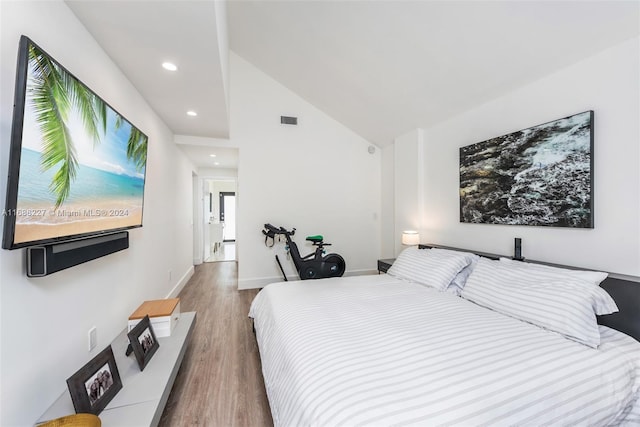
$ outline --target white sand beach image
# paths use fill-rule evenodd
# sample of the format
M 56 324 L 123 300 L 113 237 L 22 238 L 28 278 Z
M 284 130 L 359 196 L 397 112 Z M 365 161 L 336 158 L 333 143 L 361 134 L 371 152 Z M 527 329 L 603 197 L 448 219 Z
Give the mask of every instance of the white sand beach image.
M 9 212 L 15 219 L 13 245 L 24 245 L 54 239 L 142 226 L 147 137 L 83 84 L 71 76 L 50 57 L 31 44 L 29 48 L 29 55 L 23 129 L 21 145 L 17 199 L 15 212 Z M 61 114 L 49 114 L 58 110 Z

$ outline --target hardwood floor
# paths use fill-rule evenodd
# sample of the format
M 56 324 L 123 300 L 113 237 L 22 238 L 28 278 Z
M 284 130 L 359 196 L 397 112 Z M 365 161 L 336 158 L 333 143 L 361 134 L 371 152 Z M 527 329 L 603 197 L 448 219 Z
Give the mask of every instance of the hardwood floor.
M 258 348 L 253 334 L 251 321 L 247 316 L 250 304 L 258 290 L 237 290 L 237 262 L 202 263 L 195 267 L 195 273 L 180 294 L 182 311 L 197 311 L 197 317 L 194 332 L 159 425 L 161 427 L 188 426 L 246 426 L 257 427 L 273 425 L 262 376 Z

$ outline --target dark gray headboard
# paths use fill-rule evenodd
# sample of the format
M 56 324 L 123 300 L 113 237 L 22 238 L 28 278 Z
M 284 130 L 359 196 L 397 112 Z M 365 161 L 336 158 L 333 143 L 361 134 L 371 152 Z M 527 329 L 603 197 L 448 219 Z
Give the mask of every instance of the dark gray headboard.
M 601 287 L 607 291 L 615 301 L 619 309 L 618 313 L 608 315 L 598 316 L 598 323 L 612 328 L 622 332 L 640 341 L 640 283 L 632 281 L 608 277 L 601 283 Z M 469 252 L 477 255 L 495 260 L 507 256 L 480 252 L 447 246 L 432 244 L 421 245 L 418 247 L 422 249 L 433 248 L 438 248 Z M 575 267 L 528 260 L 522 262 L 527 262 L 548 265 L 571 269 L 578 269 Z

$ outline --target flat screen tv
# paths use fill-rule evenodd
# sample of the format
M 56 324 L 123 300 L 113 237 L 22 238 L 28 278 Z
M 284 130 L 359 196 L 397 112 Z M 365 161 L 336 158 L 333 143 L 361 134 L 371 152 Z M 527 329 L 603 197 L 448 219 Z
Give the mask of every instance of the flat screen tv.
M 3 249 L 10 249 L 55 243 L 125 230 L 142 226 L 147 148 L 148 137 L 26 36 L 21 36 L 19 47 L 4 220 Z

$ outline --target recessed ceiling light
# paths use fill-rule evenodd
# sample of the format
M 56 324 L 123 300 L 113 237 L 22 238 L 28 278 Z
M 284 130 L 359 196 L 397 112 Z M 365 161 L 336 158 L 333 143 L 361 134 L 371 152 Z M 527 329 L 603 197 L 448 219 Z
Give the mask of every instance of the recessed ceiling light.
M 171 71 L 175 71 L 177 70 L 177 66 L 174 64 L 170 62 L 164 62 L 161 66 L 167 70 Z
M 197 116 L 197 113 L 195 111 L 189 110 L 186 114 L 193 117 Z
M 217 165 L 215 166 L 219 165 L 219 162 L 214 162 L 214 165 Z
M 217 157 L 216 156 L 216 154 L 210 154 L 209 156 L 213 158 Z

